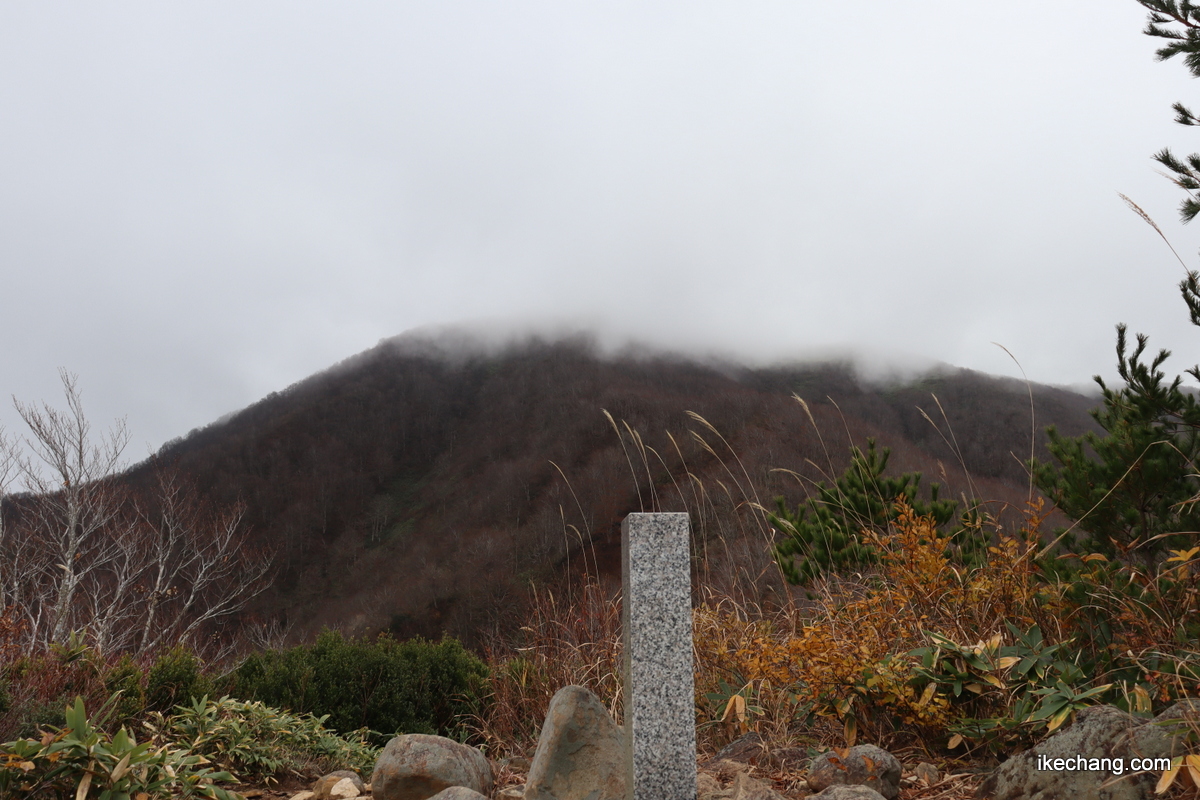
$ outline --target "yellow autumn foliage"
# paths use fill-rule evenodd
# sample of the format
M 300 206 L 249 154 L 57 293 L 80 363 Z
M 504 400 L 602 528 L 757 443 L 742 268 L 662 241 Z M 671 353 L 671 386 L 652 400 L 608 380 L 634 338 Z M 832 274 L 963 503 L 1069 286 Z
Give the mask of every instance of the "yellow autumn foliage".
M 718 675 L 757 689 L 765 723 L 784 726 L 789 720 L 765 719 L 771 706 L 838 718 L 869 726 L 875 739 L 903 727 L 917 734 L 942 731 L 955 719 L 951 701 L 919 679 L 909 651 L 929 644 L 928 631 L 959 641 L 993 640 L 1009 621 L 1022 629 L 1046 621 L 1057 601 L 1035 579 L 1034 555 L 1042 516 L 1040 504 L 1031 506 L 1020 528 L 1010 535 L 991 522 L 994 541 L 984 564 L 972 569 L 951 562 L 952 542 L 940 534 L 932 520 L 901 505 L 894 528 L 887 537 L 864 531 L 863 537 L 881 553 L 877 570 L 852 583 L 819 583 L 817 602 L 810 607 L 785 609 L 769 619 L 726 603 L 697 608 L 695 618 L 698 694 L 713 692 Z

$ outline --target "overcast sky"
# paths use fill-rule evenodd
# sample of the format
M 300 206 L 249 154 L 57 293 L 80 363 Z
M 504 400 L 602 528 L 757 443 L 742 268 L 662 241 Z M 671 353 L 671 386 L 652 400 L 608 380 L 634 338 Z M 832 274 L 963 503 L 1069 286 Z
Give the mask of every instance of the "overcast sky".
M 1185 269 L 1116 193 L 1127 193 L 1157 220 L 1191 268 L 1199 266 L 1200 225 L 1177 222 L 1178 191 L 1155 172 L 1154 151 L 1200 151 L 1200 134 L 1172 123 L 1171 102 L 1200 102 L 1200 90 L 1179 61 L 1155 62 L 1156 41 L 1140 34 L 1146 13 L 1134 0 L 770 2 L 272 2 L 0 3 L 0 260 L 5 338 L 0 360 L 0 396 L 59 402 L 58 367 L 77 372 L 94 422 L 128 417 L 132 458 L 387 338 L 417 328 L 452 324 L 596 329 L 610 342 L 627 338 L 766 361 L 851 348 L 881 360 L 929 359 L 1000 374 L 1017 374 L 1001 342 L 1035 380 L 1066 385 L 1113 373 L 1113 326 L 1121 320 L 1174 350 L 1177 371 L 1200 360 L 1200 341 L 1175 288 Z M 5 402 L 0 423 L 15 431 L 20 423 Z

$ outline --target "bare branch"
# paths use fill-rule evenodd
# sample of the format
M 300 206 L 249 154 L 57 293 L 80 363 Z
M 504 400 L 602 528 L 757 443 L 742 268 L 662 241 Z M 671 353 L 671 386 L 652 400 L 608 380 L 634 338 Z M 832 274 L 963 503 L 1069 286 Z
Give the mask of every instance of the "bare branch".
M 272 557 L 249 548 L 241 507 L 219 512 L 209 509 L 186 480 L 161 464 L 154 464 L 154 485 L 148 496 L 136 498 L 116 476 L 129 435 L 122 421 L 97 438 L 85 416 L 75 375 L 61 373 L 67 408 L 57 409 L 45 404 L 13 403 L 29 431 L 20 443 L 0 434 L 0 606 L 19 608 L 24 616 L 24 635 L 33 643 L 64 642 L 73 631 L 86 631 L 99 650 L 110 652 L 136 648 L 146 651 L 195 639 L 203 631 L 234 616 L 266 588 Z M 27 492 L 17 496 L 5 495 L 7 484 L 19 477 Z

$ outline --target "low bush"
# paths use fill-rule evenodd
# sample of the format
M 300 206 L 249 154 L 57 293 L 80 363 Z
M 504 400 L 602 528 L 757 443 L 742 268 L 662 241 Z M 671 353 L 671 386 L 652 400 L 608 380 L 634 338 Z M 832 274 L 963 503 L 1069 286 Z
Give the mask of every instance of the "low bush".
M 313 645 L 252 654 L 223 683 L 226 693 L 247 700 L 255 700 L 299 714 L 309 713 L 327 717 L 329 726 L 343 734 L 369 728 L 372 741 L 381 745 L 393 733 L 428 733 L 460 738 L 465 737 L 464 719 L 480 710 L 488 667 L 453 639 L 431 642 L 421 639 L 398 641 L 385 634 L 373 640 L 348 639 L 336 632 L 324 631 Z
M 216 783 L 233 780 L 233 775 L 208 768 L 206 758 L 183 749 L 150 741 L 138 742 L 123 725 L 111 736 L 95 720 L 89 720 L 82 699 L 78 698 L 64 712 L 64 726 L 56 732 L 48 732 L 40 738 L 22 738 L 0 745 L 0 796 L 32 798 L 99 797 L 108 798 L 152 797 L 205 798 L 212 800 L 237 800 L 238 795 L 220 787 Z
M 147 727 L 162 741 L 185 743 L 192 754 L 202 756 L 238 777 L 266 779 L 285 772 L 306 776 L 319 775 L 338 769 L 353 769 L 363 775 L 370 775 L 379 751 L 367 742 L 365 729 L 348 738 L 341 737 L 324 727 L 325 717 L 284 712 L 257 701 L 247 702 L 225 697 L 218 700 L 201 698 L 180 706 L 169 717 L 156 712 Z
M 999 531 L 980 564 L 972 569 L 954 563 L 951 537 L 941 532 L 934 517 L 919 515 L 901 501 L 886 536 L 867 529 L 863 539 L 878 555 L 875 570 L 857 581 L 824 580 L 811 587 L 820 600 L 802 612 L 794 607 L 782 610 L 773 618 L 752 614 L 728 601 L 696 609 L 697 687 L 714 718 L 730 722 L 731 712 L 744 728 L 754 720 L 742 719 L 755 708 L 778 734 L 825 719 L 839 723 L 840 734 L 852 743 L 862 727 L 872 741 L 889 741 L 897 737 L 945 743 L 955 735 L 958 721 L 1003 715 L 1013 702 L 994 669 L 1003 633 L 1014 623 L 1022 630 L 1051 620 L 1059 595 L 1039 582 L 1035 559 L 1041 507 L 1031 507 L 1022 527 L 1011 534 Z
M 106 691 L 112 696 L 117 697 L 114 712 L 114 719 L 117 723 L 130 725 L 145 714 L 147 707 L 146 686 L 146 675 L 143 669 L 128 653 L 108 668 L 103 680 Z
M 323 718 L 285 713 L 258 702 L 200 698 L 169 713 L 151 712 L 143 727 L 150 737 L 139 743 L 126 725 L 112 726 L 125 695 L 117 691 L 90 718 L 80 697 L 58 712 L 65 725 L 0 745 L 0 797 L 56 798 L 75 797 L 123 798 L 142 797 L 207 798 L 211 800 L 236 800 L 240 796 L 218 785 L 248 779 L 271 781 L 285 772 L 309 778 L 338 769 L 353 769 L 364 775 L 371 772 L 379 751 L 365 741 L 365 730 L 349 740 L 323 728 Z
M 106 661 L 74 636 L 71 644 L 53 647 L 48 650 L 20 655 L 3 666 L 2 676 L 12 701 L 0 716 L 0 741 L 20 737 L 34 737 L 47 728 L 60 728 L 65 725 L 64 708 L 78 695 L 88 707 L 99 707 L 110 694 L 105 685 Z
M 212 682 L 202 673 L 202 663 L 196 654 L 183 645 L 177 645 L 159 654 L 145 675 L 145 706 L 147 710 L 164 712 L 179 704 L 185 704 L 195 699 L 212 693 Z
M 212 693 L 212 681 L 205 673 L 205 667 L 193 652 L 180 646 L 162 652 L 154 659 L 136 658 L 129 654 L 109 658 L 84 642 L 82 635 L 72 634 L 66 643 L 24 653 L 0 662 L 0 695 L 10 698 L 8 703 L 0 702 L 0 740 L 39 736 L 41 731 L 65 726 L 64 710 L 79 696 L 87 708 L 97 708 L 114 698 L 112 707 L 104 722 L 107 732 L 114 733 L 121 724 L 133 728 L 152 711 L 167 712 L 175 705 Z

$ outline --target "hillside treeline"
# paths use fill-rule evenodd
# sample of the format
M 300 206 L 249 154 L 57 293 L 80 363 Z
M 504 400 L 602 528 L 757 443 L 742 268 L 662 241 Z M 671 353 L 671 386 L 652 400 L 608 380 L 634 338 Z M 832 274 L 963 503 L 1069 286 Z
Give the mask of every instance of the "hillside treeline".
M 769 506 L 777 495 L 797 503 L 816 481 L 845 469 L 851 446 L 872 437 L 893 449 L 891 466 L 898 471 L 920 471 L 948 491 L 1021 503 L 1029 487 L 1022 461 L 1030 452 L 1029 396 L 1023 383 L 952 370 L 902 385 L 868 386 L 845 364 L 755 370 L 662 356 L 603 357 L 587 341 L 530 342 L 499 351 L 451 350 L 430 342 L 391 340 L 163 447 L 156 459 L 189 477 L 216 508 L 242 504 L 253 540 L 277 553 L 277 578 L 253 607 L 259 618 L 280 618 L 299 637 L 331 624 L 353 631 L 388 629 L 400 636 L 454 634 L 471 643 L 481 630 L 514 625 L 529 583 L 552 583 L 584 570 L 610 579 L 617 574 L 619 520 L 636 509 L 691 510 L 705 537 L 738 536 L 727 513 L 754 501 Z M 1042 458 L 1045 423 L 1073 435 L 1092 428 L 1088 397 L 1037 385 L 1037 445 Z M 743 550 L 758 570 L 765 547 L 758 541 Z M 128 473 L 134 483 L 151 480 L 145 464 Z M 721 558 L 739 559 L 726 541 Z M 810 417 L 791 395 L 807 400 Z

